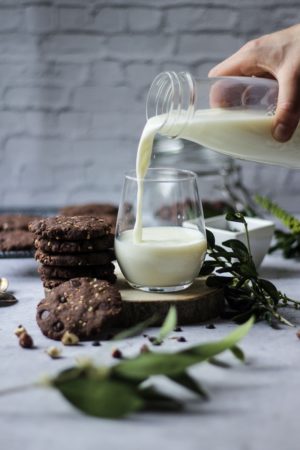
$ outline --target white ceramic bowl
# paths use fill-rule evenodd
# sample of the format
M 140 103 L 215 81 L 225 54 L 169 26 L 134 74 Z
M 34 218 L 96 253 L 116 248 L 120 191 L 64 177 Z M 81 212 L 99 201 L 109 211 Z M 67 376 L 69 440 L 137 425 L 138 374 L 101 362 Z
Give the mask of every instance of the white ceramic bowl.
M 275 226 L 273 222 L 267 220 L 256 218 L 251 218 L 245 217 L 248 227 L 251 251 L 252 252 L 253 260 L 257 268 L 259 267 L 268 251 L 274 231 Z M 225 241 L 231 239 L 237 239 L 246 244 L 246 235 L 244 226 L 242 223 L 227 221 L 226 222 L 225 215 L 221 215 L 205 219 L 206 228 L 214 234 L 215 238 L 216 244 L 220 245 Z

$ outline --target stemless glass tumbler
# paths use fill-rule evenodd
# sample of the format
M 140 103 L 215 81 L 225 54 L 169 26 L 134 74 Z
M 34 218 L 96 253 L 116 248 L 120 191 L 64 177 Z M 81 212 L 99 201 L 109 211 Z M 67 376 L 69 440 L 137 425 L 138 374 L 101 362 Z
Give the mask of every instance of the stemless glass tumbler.
M 149 169 L 143 183 L 142 234 L 141 240 L 136 240 L 133 232 L 137 211 L 137 189 L 138 181 L 134 171 L 126 174 L 123 189 L 119 210 L 116 229 L 115 248 L 117 260 L 124 276 L 132 287 L 150 292 L 170 292 L 182 290 L 190 286 L 198 275 L 204 259 L 207 245 L 202 207 L 196 180 L 196 175 L 191 171 L 161 168 Z

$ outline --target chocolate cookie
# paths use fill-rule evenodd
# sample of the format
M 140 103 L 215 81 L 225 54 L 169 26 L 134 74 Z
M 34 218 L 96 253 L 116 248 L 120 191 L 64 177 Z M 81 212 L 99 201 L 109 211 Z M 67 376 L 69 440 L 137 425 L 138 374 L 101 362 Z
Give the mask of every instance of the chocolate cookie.
M 115 230 L 117 218 L 117 216 L 111 215 L 102 215 L 102 217 L 105 221 L 107 224 L 111 225 L 111 231 L 114 235 L 115 234 Z
M 54 239 L 50 240 L 40 238 L 34 241 L 35 247 L 45 253 L 55 253 L 53 254 L 61 253 L 70 254 L 95 252 L 111 248 L 114 244 L 114 235 L 110 233 L 106 235 L 101 238 L 97 239 L 71 241 L 55 240 Z
M 68 254 L 61 254 L 57 255 L 44 253 L 38 249 L 35 253 L 35 258 L 43 264 L 50 266 L 87 266 L 104 265 L 110 263 L 114 258 L 114 252 L 110 250 L 94 253 Z
M 28 224 L 34 220 L 40 219 L 40 217 L 36 216 L 27 215 L 19 214 L 4 214 L 0 215 L 0 231 L 24 230 L 28 231 Z
M 15 230 L 13 231 L 6 231 L 0 232 L 0 251 L 5 251 L 30 250 L 34 248 L 34 237 L 32 233 L 28 231 L 22 230 Z
M 41 279 L 44 287 L 48 289 L 52 289 L 71 279 L 75 277 L 69 277 L 68 279 L 64 278 L 65 279 L 59 278 L 47 278 L 41 275 Z M 112 284 L 116 283 L 117 278 L 115 274 L 113 273 L 108 273 L 100 276 L 94 277 L 92 277 L 98 280 L 105 280 Z
M 109 234 L 111 227 L 105 220 L 99 217 L 85 216 L 74 216 L 72 217 L 60 216 L 50 217 L 37 221 L 32 222 L 29 227 L 30 230 L 42 238 L 64 240 L 71 240 L 69 241 L 78 240 L 95 239 Z
M 98 266 L 84 266 L 76 267 L 54 266 L 42 265 L 38 268 L 38 272 L 46 279 L 51 279 L 55 278 L 66 279 L 81 277 L 89 277 L 102 278 L 102 276 L 113 274 L 115 268 L 112 262 L 104 265 Z
M 91 204 L 75 205 L 71 205 L 60 209 L 59 214 L 66 216 L 82 216 L 88 215 L 93 216 L 114 215 L 116 216 L 118 212 L 118 208 L 116 205 L 104 203 L 89 203 Z
M 79 339 L 94 339 L 101 336 L 103 332 L 107 331 L 110 327 L 115 326 L 122 309 L 122 302 L 120 294 L 116 287 L 112 286 L 109 282 L 90 278 L 74 278 L 52 289 L 48 296 L 38 304 L 36 318 L 39 326 L 44 335 L 52 339 L 60 340 L 66 331 L 74 333 Z

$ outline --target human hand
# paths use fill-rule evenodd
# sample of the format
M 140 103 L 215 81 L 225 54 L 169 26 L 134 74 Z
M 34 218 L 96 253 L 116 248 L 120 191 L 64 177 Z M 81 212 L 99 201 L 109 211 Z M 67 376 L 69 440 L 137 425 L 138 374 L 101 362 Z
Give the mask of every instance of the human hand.
M 272 132 L 275 139 L 281 142 L 284 142 L 290 139 L 299 122 L 300 116 L 300 24 L 271 34 L 265 35 L 257 39 L 250 41 L 234 54 L 213 68 L 209 73 L 209 77 L 230 76 L 230 75 L 241 76 L 255 76 L 272 78 L 276 78 L 279 84 L 279 91 L 276 112 Z

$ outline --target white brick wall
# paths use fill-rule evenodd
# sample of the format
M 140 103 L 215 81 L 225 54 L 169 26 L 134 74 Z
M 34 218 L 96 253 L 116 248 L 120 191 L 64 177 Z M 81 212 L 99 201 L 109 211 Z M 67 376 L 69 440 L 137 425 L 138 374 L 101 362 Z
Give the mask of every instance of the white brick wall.
M 250 38 L 300 22 L 300 0 L 93 0 L 0 0 L 0 200 L 2 206 L 60 205 L 69 202 L 99 200 L 118 201 L 123 172 L 134 166 L 137 142 L 145 120 L 145 96 L 153 77 L 162 70 L 188 70 L 197 75 L 205 76 L 211 66 L 237 49 Z M 296 199 L 300 192 L 299 172 L 245 163 L 244 174 L 246 186 L 279 199 Z M 291 209 L 300 211 L 300 205 L 290 200 Z M 274 173 L 277 182 L 274 188 Z

